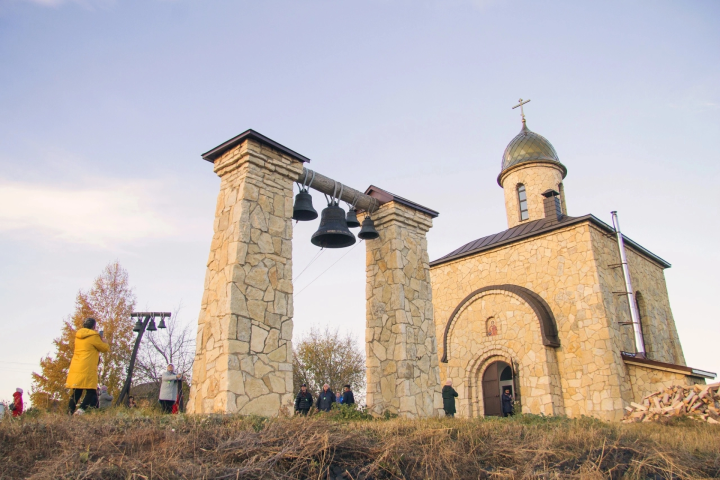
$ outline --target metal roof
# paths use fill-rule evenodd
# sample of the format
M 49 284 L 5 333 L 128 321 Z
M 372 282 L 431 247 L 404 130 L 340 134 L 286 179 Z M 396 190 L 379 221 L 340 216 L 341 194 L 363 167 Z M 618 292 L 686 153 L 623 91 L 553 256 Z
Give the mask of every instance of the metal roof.
M 468 243 L 444 256 L 429 263 L 431 267 L 443 264 L 451 261 L 510 244 L 536 236 L 542 235 L 572 225 L 588 221 L 609 233 L 614 234 L 615 230 L 610 226 L 591 214 L 579 217 L 564 216 L 558 222 L 551 219 L 541 219 L 523 223 L 514 227 L 496 234 L 483 237 Z M 664 268 L 670 268 L 671 264 L 659 257 L 624 235 L 625 243 L 636 251 L 654 261 Z
M 439 212 L 433 210 L 399 196 L 375 186 L 371 185 L 366 189 L 365 194 L 377 199 L 382 204 L 391 201 L 395 201 L 414 209 L 425 213 L 434 218 L 439 217 Z
M 231 149 L 239 145 L 247 139 L 252 139 L 260 143 L 271 147 L 301 162 L 310 162 L 310 159 L 251 129 L 249 129 L 244 132 L 203 154 L 202 158 L 210 162 L 212 162 L 226 152 Z

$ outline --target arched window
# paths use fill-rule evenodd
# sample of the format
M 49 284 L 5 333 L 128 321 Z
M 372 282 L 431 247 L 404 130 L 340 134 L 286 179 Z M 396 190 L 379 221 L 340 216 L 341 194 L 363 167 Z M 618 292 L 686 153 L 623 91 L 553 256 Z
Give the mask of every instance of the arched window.
M 563 183 L 559 183 L 558 188 L 560 195 L 561 208 L 562 212 L 563 215 L 567 215 L 567 210 L 565 198 L 564 189 Z
M 527 198 L 525 186 L 523 184 L 519 184 L 517 188 L 519 205 L 520 215 L 520 221 L 527 220 L 529 217 L 527 202 Z
M 635 295 L 635 299 L 640 321 L 640 328 L 645 346 L 646 354 L 649 359 L 654 355 L 651 334 L 651 330 L 649 322 L 650 319 L 647 316 L 646 304 L 642 295 L 638 290 Z

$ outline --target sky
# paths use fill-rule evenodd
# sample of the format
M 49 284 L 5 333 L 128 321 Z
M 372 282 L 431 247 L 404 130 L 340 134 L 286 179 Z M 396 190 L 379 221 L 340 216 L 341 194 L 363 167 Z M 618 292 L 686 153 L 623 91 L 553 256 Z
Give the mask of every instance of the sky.
M 610 210 L 618 210 L 624 233 L 673 265 L 665 272 L 673 311 L 688 366 L 720 373 L 720 317 L 715 296 L 720 285 L 719 206 L 720 162 L 720 2 L 612 1 L 605 2 L 468 0 L 250 1 L 132 0 L 0 0 L 0 304 L 3 314 L 0 342 L 0 399 L 8 399 L 17 386 L 29 393 L 32 373 L 59 333 L 62 320 L 72 313 L 77 292 L 88 289 L 107 264 L 117 259 L 128 271 L 140 309 L 173 311 L 180 307 L 179 322 L 197 323 L 219 180 L 201 154 L 250 127 L 311 159 L 312 169 L 362 191 L 371 183 L 440 212 L 427 238 L 432 261 L 473 239 L 507 229 L 502 193 L 496 182 L 503 150 L 521 128 L 517 98 L 532 99 L 525 109 L 529 128 L 549 139 L 569 172 L 564 182 L 569 215 L 593 214 L 610 224 Z M 299 223 L 294 231 L 295 339 L 314 326 L 338 328 L 364 342 L 365 310 L 364 246 L 324 252 L 300 275 L 318 251 L 309 241 L 316 223 Z M 322 195 L 315 195 L 315 207 L 322 207 Z

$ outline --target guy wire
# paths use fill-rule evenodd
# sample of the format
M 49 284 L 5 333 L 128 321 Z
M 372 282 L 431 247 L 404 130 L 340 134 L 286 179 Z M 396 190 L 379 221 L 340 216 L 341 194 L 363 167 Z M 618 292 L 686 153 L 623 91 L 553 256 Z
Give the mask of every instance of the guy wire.
M 326 269 L 322 273 L 316 277 L 296 294 L 294 294 L 295 299 L 305 290 L 324 274 L 352 251 L 356 247 L 364 241 L 362 239 L 358 242 L 343 255 Z

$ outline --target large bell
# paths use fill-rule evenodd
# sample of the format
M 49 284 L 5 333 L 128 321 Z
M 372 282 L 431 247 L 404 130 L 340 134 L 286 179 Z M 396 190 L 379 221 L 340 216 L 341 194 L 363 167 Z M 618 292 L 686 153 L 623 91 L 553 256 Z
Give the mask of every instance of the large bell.
M 323 209 L 319 229 L 311 236 L 311 241 L 314 245 L 325 248 L 343 248 L 353 245 L 356 241 L 355 237 L 349 230 L 346 221 L 345 211 L 337 205 L 331 204 L 327 208 Z
M 355 228 L 360 227 L 360 223 L 357 218 L 355 209 L 350 208 L 347 213 L 346 220 L 346 221 L 348 228 Z
M 380 235 L 376 230 L 374 225 L 374 221 L 369 217 L 371 216 L 366 216 L 362 223 L 362 227 L 359 233 L 358 232 L 358 237 L 364 240 L 370 240 L 378 238 Z
M 316 219 L 318 215 L 317 211 L 313 208 L 312 201 L 312 196 L 306 191 L 300 191 L 296 196 L 293 211 L 292 219 L 300 221 L 308 221 Z

